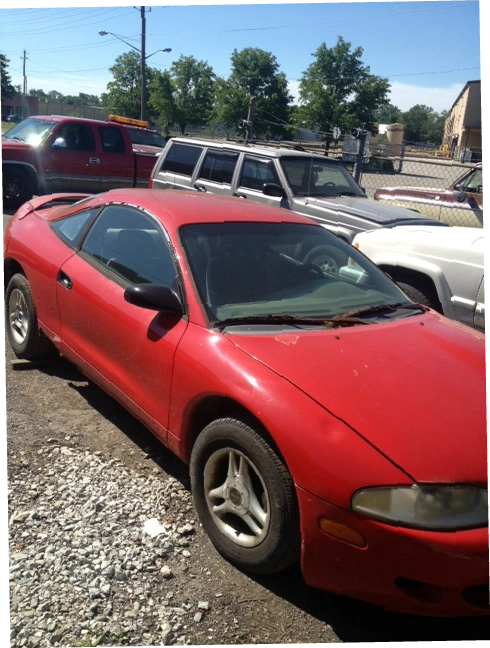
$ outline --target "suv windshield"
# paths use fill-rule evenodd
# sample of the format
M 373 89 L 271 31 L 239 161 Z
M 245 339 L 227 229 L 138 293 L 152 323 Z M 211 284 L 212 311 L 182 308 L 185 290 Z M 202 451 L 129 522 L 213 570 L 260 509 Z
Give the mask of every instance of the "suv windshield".
M 292 191 L 295 196 L 339 196 L 343 195 L 365 197 L 364 193 L 354 180 L 343 164 L 327 158 L 287 155 L 280 158 L 282 168 Z
M 5 134 L 5 139 L 7 139 L 29 143 L 34 146 L 40 145 L 48 136 L 58 122 L 48 119 L 38 119 L 28 118 L 17 125 Z
M 210 320 L 218 326 L 220 322 L 285 324 L 313 326 L 339 316 L 345 316 L 342 323 L 352 322 L 351 314 L 356 316 L 356 323 L 369 323 L 383 317 L 406 316 L 417 312 L 409 309 L 415 305 L 372 263 L 355 249 L 320 226 L 304 224 L 255 222 L 225 222 L 186 225 L 181 228 L 180 237 L 197 290 Z

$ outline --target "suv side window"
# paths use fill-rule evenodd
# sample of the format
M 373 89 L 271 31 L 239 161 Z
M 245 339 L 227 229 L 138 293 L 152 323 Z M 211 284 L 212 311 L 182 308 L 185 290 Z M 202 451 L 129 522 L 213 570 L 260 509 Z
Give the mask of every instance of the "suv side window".
M 160 169 L 161 172 L 166 171 L 188 176 L 192 176 L 196 164 L 203 150 L 203 147 L 178 144 L 173 144 L 167 154 Z
M 241 176 L 239 184 L 240 187 L 261 191 L 263 187 L 264 183 L 271 183 L 280 184 L 274 165 L 272 160 L 264 160 L 259 158 L 255 158 L 250 156 L 246 156 L 243 164 Z
M 203 180 L 208 180 L 223 184 L 231 184 L 232 179 L 238 158 L 238 153 L 220 151 L 216 150 L 209 150 L 207 153 L 200 171 L 199 178 Z

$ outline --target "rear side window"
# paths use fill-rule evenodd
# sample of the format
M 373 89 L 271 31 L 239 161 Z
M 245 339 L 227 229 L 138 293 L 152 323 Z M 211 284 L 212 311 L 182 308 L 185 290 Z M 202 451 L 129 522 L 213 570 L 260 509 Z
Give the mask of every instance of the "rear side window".
M 125 147 L 123 135 L 119 129 L 110 127 L 98 127 L 102 145 L 102 149 L 104 153 L 125 153 Z
M 231 184 L 232 179 L 238 158 L 238 153 L 225 152 L 221 151 L 214 151 L 212 150 L 207 153 L 200 172 L 200 179 L 212 181 L 223 184 Z
M 160 171 L 166 171 L 183 175 L 192 176 L 196 164 L 203 150 L 203 147 L 173 144 L 170 149 L 164 160 Z
M 72 215 L 62 219 L 52 222 L 52 228 L 64 242 L 73 247 L 75 247 L 85 230 L 86 226 L 94 217 L 100 208 L 96 208 Z

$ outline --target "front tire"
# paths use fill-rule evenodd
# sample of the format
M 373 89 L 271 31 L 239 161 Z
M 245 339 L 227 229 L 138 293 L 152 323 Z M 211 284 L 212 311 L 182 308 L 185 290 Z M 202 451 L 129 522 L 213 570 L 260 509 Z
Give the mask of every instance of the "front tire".
M 429 292 L 425 290 L 420 286 L 400 281 L 396 283 L 405 293 L 412 301 L 416 302 L 438 311 L 441 312 L 443 311 L 437 303 L 431 297 Z
M 6 328 L 10 344 L 16 356 L 21 359 L 31 360 L 52 355 L 54 351 L 54 346 L 38 328 L 37 315 L 29 283 L 25 276 L 19 273 L 14 275 L 8 283 L 5 299 Z
M 299 520 L 295 490 L 292 478 L 284 464 L 270 443 L 252 427 L 241 420 L 227 418 L 214 421 L 205 428 L 197 439 L 192 452 L 190 464 L 191 485 L 196 508 L 203 527 L 218 551 L 229 561 L 237 567 L 256 574 L 267 574 L 281 571 L 299 559 Z
M 7 168 L 4 168 L 3 173 L 3 199 L 5 208 L 16 209 L 18 208 L 33 196 L 32 186 L 28 176 L 21 170 L 13 168 L 9 169 L 7 164 Z

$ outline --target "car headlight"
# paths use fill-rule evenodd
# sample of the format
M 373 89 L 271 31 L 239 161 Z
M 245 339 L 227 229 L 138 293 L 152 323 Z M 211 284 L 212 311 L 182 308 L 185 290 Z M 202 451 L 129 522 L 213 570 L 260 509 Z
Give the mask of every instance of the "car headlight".
M 352 507 L 354 511 L 392 524 L 422 529 L 446 531 L 486 526 L 488 522 L 488 493 L 487 489 L 477 487 L 457 485 L 451 486 L 415 485 L 409 486 L 367 488 L 357 492 L 352 499 Z

